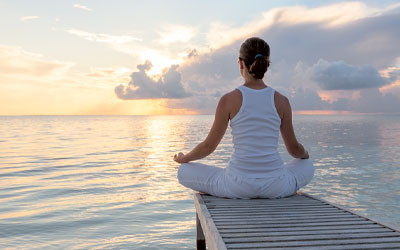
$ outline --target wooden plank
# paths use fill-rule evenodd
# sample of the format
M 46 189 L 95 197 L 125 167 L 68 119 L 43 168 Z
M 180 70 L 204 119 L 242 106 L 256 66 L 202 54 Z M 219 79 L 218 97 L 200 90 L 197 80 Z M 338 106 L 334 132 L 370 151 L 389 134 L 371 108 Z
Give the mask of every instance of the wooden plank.
M 337 240 L 350 239 L 368 239 L 373 238 L 396 237 L 400 237 L 396 232 L 381 232 L 379 233 L 359 233 L 337 234 L 311 235 L 290 235 L 272 236 L 242 237 L 237 237 L 233 238 L 231 237 L 223 238 L 225 243 L 239 243 L 244 242 L 248 243 L 255 242 L 264 242 L 297 241 L 303 241 L 326 240 L 334 240 L 339 239 Z M 379 241 L 379 239 L 376 240 Z
M 396 226 L 389 224 L 391 223 L 386 223 L 384 224 L 376 220 L 365 216 L 358 213 L 354 211 L 352 211 L 344 207 L 334 203 L 323 200 L 325 199 L 315 197 L 307 193 L 301 193 L 301 196 L 305 196 L 315 200 L 320 201 L 326 203 L 328 203 L 333 206 L 344 211 L 351 213 L 366 219 L 374 222 L 384 227 L 386 227 L 392 229 L 392 230 L 400 233 L 400 229 Z
M 337 212 L 332 212 L 328 213 L 324 212 L 316 213 L 318 212 L 312 213 L 293 213 L 291 212 L 280 215 L 277 212 L 273 218 L 285 217 L 283 218 L 290 217 L 302 218 L 321 217 L 332 217 L 336 216 L 341 217 L 360 217 L 358 216 L 350 213 L 339 211 Z M 273 213 L 266 213 L 261 210 L 253 210 L 253 211 L 246 213 L 247 212 L 237 211 L 228 211 L 225 213 L 220 212 L 214 213 L 216 212 L 210 212 L 210 214 L 214 217 L 212 218 L 225 217 L 233 217 L 242 216 L 240 217 L 246 216 L 251 217 L 260 216 L 272 217 L 271 214 Z
M 344 225 L 342 226 L 351 225 L 358 225 L 373 224 L 373 222 L 367 221 L 348 221 L 350 222 L 343 221 L 345 222 L 341 222 L 313 223 L 313 222 L 294 224 L 296 223 L 291 223 L 279 224 L 269 223 L 269 224 L 264 222 L 258 223 L 254 222 L 250 224 L 248 223 L 215 223 L 218 229 L 227 228 L 236 228 L 239 226 L 242 228 L 267 228 L 265 227 L 273 228 L 277 228 L 294 227 L 298 226 L 299 227 L 304 227 L 325 226 L 333 226 Z
M 262 199 L 250 200 L 217 200 L 205 201 L 205 204 L 209 205 L 216 204 L 262 204 L 274 206 L 274 205 L 281 206 L 286 204 L 305 205 L 329 205 L 329 203 L 325 203 L 311 198 L 308 198 L 308 200 L 297 201 L 293 200 L 289 201 L 285 201 L 277 199 L 275 200 Z
M 259 211 L 265 211 L 266 214 L 300 214 L 327 213 L 346 213 L 345 211 L 341 211 L 335 208 L 336 209 L 326 210 L 315 210 L 299 211 L 293 210 L 295 211 L 291 211 L 285 210 L 287 211 L 271 210 L 271 211 L 263 209 L 253 208 L 245 209 L 247 208 L 231 208 L 229 209 L 219 209 L 215 210 L 209 209 L 210 213 L 216 214 L 220 213 L 224 214 L 230 212 L 237 212 L 248 213 Z
M 233 205 L 235 204 L 227 205 L 220 205 L 216 204 L 218 205 L 211 205 L 206 207 L 211 210 L 217 209 L 236 208 L 259 208 L 272 210 L 275 209 L 287 209 L 291 210 L 300 209 L 338 209 L 337 207 L 325 205 L 319 206 L 300 206 L 296 205 L 290 206 L 270 206 L 263 204 L 241 204 Z
M 296 194 L 288 197 L 276 199 L 261 199 L 268 202 L 283 201 L 301 201 L 308 200 L 309 197 L 306 197 L 301 194 Z M 236 199 L 224 198 L 213 196 L 206 194 L 201 194 L 205 202 L 213 200 L 222 200 L 231 201 L 229 200 L 236 201 L 249 201 L 262 200 L 260 199 Z
M 301 221 L 287 221 L 279 223 L 266 221 L 251 221 L 247 222 L 243 221 L 234 221 L 230 223 L 224 222 L 215 222 L 215 224 L 219 230 L 226 229 L 232 229 L 236 228 L 240 229 L 265 228 L 273 228 L 277 229 L 292 228 L 294 229 L 299 227 L 301 228 L 310 229 L 310 227 L 331 227 L 335 226 L 342 227 L 343 230 L 348 226 L 355 226 L 355 228 L 363 228 L 367 225 L 374 225 L 373 222 L 367 221 L 355 220 L 353 221 L 319 221 L 313 222 L 311 221 L 307 222 Z
M 298 206 L 288 207 L 273 207 L 262 205 L 231 205 L 223 206 L 215 205 L 217 206 L 207 207 L 211 210 L 224 210 L 234 208 L 241 208 L 245 209 L 252 208 L 264 209 L 270 211 L 282 210 L 289 211 L 306 211 L 325 210 L 338 210 L 338 208 L 331 206 L 324 206 L 302 207 Z
M 230 222 L 234 223 L 239 222 L 244 222 L 248 224 L 251 224 L 255 222 L 260 223 L 266 223 L 270 224 L 274 223 L 279 224 L 293 224 L 306 223 L 310 221 L 309 219 L 296 219 L 288 220 L 282 219 L 278 220 L 269 218 L 245 218 L 223 219 L 217 219 L 213 218 L 214 222 L 219 224 L 223 224 L 226 222 Z M 352 218 L 331 218 L 313 219 L 312 222 L 334 222 L 355 221 L 367 221 L 363 218 L 356 217 Z
M 324 202 L 307 197 L 307 199 L 300 200 L 296 200 L 292 199 L 291 200 L 273 199 L 254 199 L 250 200 L 242 199 L 230 199 L 232 200 L 226 199 L 217 199 L 204 201 L 205 204 L 223 203 L 246 204 L 260 204 L 260 203 L 269 205 L 274 206 L 272 205 L 293 204 L 297 204 L 301 205 L 306 204 L 312 205 L 317 204 L 324 204 L 329 205 L 329 203 Z
M 270 212 L 265 215 L 270 215 L 276 217 L 284 217 L 289 216 L 287 217 L 294 216 L 294 217 L 301 216 L 318 216 L 337 215 L 355 215 L 344 211 L 336 211 L 316 212 L 309 212 L 297 213 L 289 212 L 281 213 L 278 211 L 276 212 Z M 227 215 L 225 216 L 232 215 L 240 215 L 256 213 L 262 212 L 264 210 L 255 210 L 249 209 L 248 212 L 242 210 L 238 211 L 233 209 L 225 212 L 221 211 L 215 212 L 210 210 L 210 214 L 213 216 L 222 216 Z
M 333 214 L 311 215 L 303 215 L 281 216 L 275 216 L 271 217 L 270 215 L 262 214 L 264 213 L 256 212 L 258 213 L 244 214 L 219 214 L 217 215 L 211 214 L 214 220 L 219 219 L 234 219 L 238 218 L 245 219 L 250 219 L 257 218 L 275 220 L 283 220 L 281 219 L 293 220 L 302 219 L 307 220 L 320 219 L 324 218 L 328 219 L 333 218 L 339 219 L 346 218 L 359 218 L 358 216 L 351 214 Z
M 240 228 L 236 227 L 230 228 L 220 228 L 219 231 L 221 233 L 233 233 L 254 232 L 300 232 L 304 231 L 311 232 L 309 231 L 331 230 L 345 230 L 349 229 L 350 230 L 355 229 L 353 230 L 360 229 L 384 229 L 391 230 L 386 228 L 385 228 L 377 224 L 362 224 L 360 225 L 350 225 L 328 226 L 324 226 L 302 227 L 292 227 L 274 228 L 268 227 L 246 228 Z
M 225 248 L 240 249 L 264 248 L 271 249 L 347 249 L 400 249 L 400 235 L 397 229 L 390 227 L 318 198 L 303 193 L 282 199 L 256 199 L 242 200 L 226 199 L 205 195 L 196 194 L 201 198 L 202 204 L 206 208 L 210 222 L 204 226 L 199 214 L 199 218 L 204 231 L 209 223 L 217 232 L 222 244 L 226 243 Z M 209 246 L 209 249 L 221 249 L 215 246 Z M 214 235 L 209 232 L 204 232 L 208 243 L 207 234 Z
M 217 206 L 233 206 L 231 205 L 238 206 L 257 206 L 263 205 L 261 206 L 280 207 L 287 207 L 306 206 L 311 206 L 309 207 L 316 206 L 329 206 L 331 205 L 327 204 L 319 202 L 305 203 L 306 202 L 298 203 L 289 203 L 285 202 L 279 203 L 268 203 L 264 202 L 250 203 L 245 203 L 239 202 L 241 203 L 233 202 L 232 203 L 226 202 L 213 202 L 211 203 L 205 203 L 208 207 Z
M 198 215 L 199 220 L 202 227 L 208 248 L 212 250 L 225 250 L 227 249 L 225 244 L 222 239 L 215 225 L 207 208 L 202 199 L 201 195 L 197 193 L 194 198 L 196 211 Z
M 325 203 L 329 204 L 329 202 L 323 201 L 319 201 L 318 199 L 314 199 L 310 197 L 306 196 L 302 194 L 298 194 L 298 195 L 290 197 L 291 198 L 271 199 L 228 199 L 215 197 L 211 199 L 206 198 L 206 196 L 202 196 L 205 203 L 207 204 L 211 202 L 223 202 L 230 203 L 228 202 L 239 203 L 265 203 L 269 204 L 300 203 Z
M 205 238 L 201 225 L 200 221 L 198 217 L 198 213 L 196 211 L 196 249 L 199 250 L 206 250 L 206 243 Z
M 321 246 L 311 247 L 313 246 L 301 247 L 285 247 L 284 249 L 287 250 L 350 250 L 348 249 L 357 250 L 365 250 L 369 249 L 378 250 L 386 249 L 384 250 L 391 249 L 395 249 L 399 250 L 400 248 L 399 244 L 397 243 L 369 243 L 371 244 L 351 245 L 352 246 L 346 245 L 339 245 Z M 273 250 L 284 250 L 281 247 L 277 248 L 274 247 L 270 248 L 269 247 L 264 249 Z
M 355 233 L 359 234 L 370 233 L 381 233 L 394 232 L 386 228 L 379 227 L 377 228 L 373 228 L 351 229 L 343 229 L 333 230 L 329 229 L 319 230 L 315 230 L 293 231 L 286 231 L 280 232 L 272 231 L 268 232 L 264 231 L 256 232 L 226 232 L 220 231 L 220 235 L 224 238 L 252 237 L 261 237 L 280 236 L 284 235 L 286 236 L 313 235 L 317 235 L 340 234 L 344 234 Z
M 311 231 L 330 230 L 343 230 L 350 229 L 348 230 L 357 229 L 379 229 L 383 228 L 389 230 L 391 230 L 386 228 L 385 228 L 377 224 L 362 224 L 360 225 L 350 225 L 328 226 L 322 226 L 304 227 L 298 226 L 300 227 L 292 227 L 274 228 L 268 227 L 246 228 L 240 228 L 236 227 L 230 228 L 221 228 L 220 227 L 219 232 L 224 233 L 233 233 L 254 232 L 296 232 L 307 231 L 307 232 Z
M 273 210 L 273 209 L 277 210 L 282 209 L 292 209 L 290 210 L 301 209 L 338 209 L 338 208 L 331 206 L 323 205 L 325 206 L 270 206 L 261 204 L 257 205 L 254 205 L 250 204 L 248 205 L 212 205 L 208 206 L 208 209 L 213 210 L 218 209 L 223 210 L 221 209 L 239 208 L 237 209 L 244 208 L 249 208 L 268 209 Z
M 400 247 L 400 237 L 384 237 L 380 238 L 376 238 L 356 239 L 346 239 L 324 240 L 298 241 L 269 242 L 266 241 L 254 243 L 229 243 L 225 245 L 229 249 L 235 249 L 246 248 L 244 249 L 267 247 L 281 247 L 316 246 L 342 245 L 348 245 L 351 249 L 355 244 L 361 245 L 371 243 L 398 243 Z

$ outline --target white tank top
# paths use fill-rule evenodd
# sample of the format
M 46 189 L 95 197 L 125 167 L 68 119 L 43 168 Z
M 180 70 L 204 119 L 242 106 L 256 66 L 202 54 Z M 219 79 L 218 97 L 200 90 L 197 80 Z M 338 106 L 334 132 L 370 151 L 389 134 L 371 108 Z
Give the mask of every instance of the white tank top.
M 258 90 L 249 88 L 245 86 L 241 86 L 236 89 L 241 90 L 242 98 L 242 104 L 240 110 L 230 122 L 234 152 L 228 165 L 227 170 L 236 175 L 251 178 L 256 178 L 279 175 L 283 169 L 283 162 L 279 154 L 277 149 L 281 120 L 277 112 L 274 102 L 274 96 L 275 90 L 270 87 Z

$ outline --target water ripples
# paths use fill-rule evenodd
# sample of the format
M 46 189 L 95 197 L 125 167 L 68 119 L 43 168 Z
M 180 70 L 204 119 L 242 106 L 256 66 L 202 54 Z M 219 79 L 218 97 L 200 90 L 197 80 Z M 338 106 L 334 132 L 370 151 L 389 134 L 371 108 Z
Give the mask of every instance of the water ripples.
M 0 180 L 0 248 L 9 249 L 193 249 L 195 244 L 195 217 L 192 193 L 177 182 L 176 177 L 177 164 L 173 163 L 172 156 L 179 151 L 187 152 L 206 136 L 213 120 L 213 116 L 136 116 L 130 117 L 108 116 L 54 116 L 26 117 L 0 117 Z M 315 178 L 305 191 L 350 208 L 383 221 L 400 225 L 399 200 L 399 182 L 398 161 L 400 157 L 400 117 L 346 116 L 294 116 L 295 128 L 300 141 L 306 145 L 317 168 Z M 228 131 L 215 153 L 200 162 L 225 167 L 232 152 L 231 137 Z M 290 159 L 281 140 L 279 150 L 286 161 Z

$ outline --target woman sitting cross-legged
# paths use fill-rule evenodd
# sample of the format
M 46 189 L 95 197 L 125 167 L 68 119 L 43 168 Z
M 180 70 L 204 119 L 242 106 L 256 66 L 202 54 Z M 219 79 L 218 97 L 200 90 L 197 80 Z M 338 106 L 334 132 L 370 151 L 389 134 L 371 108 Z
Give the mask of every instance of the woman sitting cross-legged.
M 181 164 L 178 170 L 178 181 L 186 187 L 215 196 L 230 198 L 278 198 L 285 197 L 295 194 L 297 190 L 309 183 L 314 176 L 314 168 L 308 153 L 301 144 L 297 141 L 292 124 L 292 112 L 290 104 L 287 98 L 264 83 L 263 78 L 269 66 L 270 47 L 263 39 L 254 37 L 246 40 L 240 47 L 238 63 L 240 72 L 245 83 L 236 89 L 222 96 L 216 109 L 214 122 L 206 139 L 187 154 L 180 153 L 174 156 L 174 160 Z M 234 152 L 226 168 L 224 168 L 191 162 L 208 156 L 215 150 L 225 133 L 229 122 L 231 124 Z M 285 165 L 277 151 L 279 133 L 280 132 L 289 154 L 296 158 Z

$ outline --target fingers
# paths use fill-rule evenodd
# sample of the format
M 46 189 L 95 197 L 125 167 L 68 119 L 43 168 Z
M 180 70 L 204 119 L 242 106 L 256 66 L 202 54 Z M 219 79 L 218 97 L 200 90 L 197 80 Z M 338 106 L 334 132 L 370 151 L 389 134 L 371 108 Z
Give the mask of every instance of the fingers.
M 309 154 L 307 150 L 305 150 L 305 155 L 300 159 L 309 159 Z
M 184 158 L 184 154 L 181 152 L 177 153 L 179 154 L 175 154 L 173 160 L 179 163 L 183 163 L 182 158 L 183 156 Z

